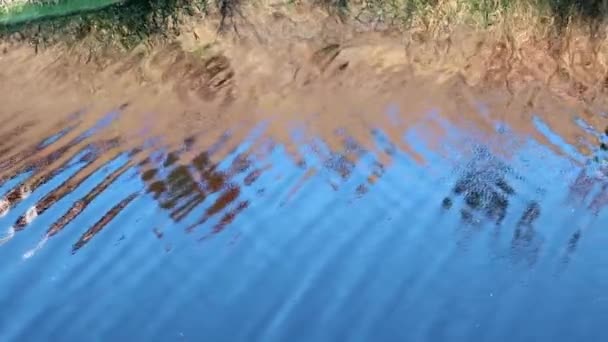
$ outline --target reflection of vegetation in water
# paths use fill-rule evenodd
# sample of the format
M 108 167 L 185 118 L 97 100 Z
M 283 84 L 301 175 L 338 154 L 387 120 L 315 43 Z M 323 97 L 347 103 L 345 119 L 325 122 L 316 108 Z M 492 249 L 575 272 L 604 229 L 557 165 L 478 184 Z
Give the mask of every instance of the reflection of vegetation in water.
M 608 128 L 606 128 L 598 148 L 594 151 L 593 155 L 587 162 L 584 168 L 581 169 L 577 177 L 571 186 L 571 195 L 578 201 L 584 202 L 590 200 L 588 207 L 596 216 L 608 203 L 608 146 L 605 141 L 608 136 Z
M 608 126 L 601 135 L 597 132 L 595 132 L 600 141 L 599 145 L 595 148 L 591 157 L 587 160 L 586 164 L 579 172 L 573 183 L 570 186 L 569 200 L 577 204 L 585 204 L 587 210 L 589 210 L 597 217 L 600 213 L 608 204 L 608 145 L 605 140 L 608 139 Z M 575 232 L 571 235 L 568 241 L 566 261 L 576 249 L 583 234 L 592 224 L 588 224 L 585 226 L 578 227 Z
M 490 153 L 486 147 L 474 149 L 475 153 L 471 161 L 466 164 L 462 173 L 456 181 L 449 196 L 445 197 L 441 206 L 446 210 L 452 209 L 456 204 L 456 199 L 461 197 L 460 214 L 464 224 L 474 226 L 479 224 L 485 219 L 498 224 L 503 224 L 511 200 L 516 193 L 513 187 L 509 184 L 508 177 L 513 172 L 509 167 Z M 608 134 L 608 127 L 603 133 L 596 149 L 570 186 L 569 198 L 575 202 L 584 204 L 586 210 L 597 216 L 608 204 L 608 145 L 606 141 Z M 510 246 L 514 258 L 533 264 L 537 261 L 544 239 L 535 224 L 541 214 L 541 207 L 537 201 L 531 200 L 526 205 L 512 231 Z M 577 228 L 568 239 L 565 249 L 565 258 L 568 259 L 575 250 L 585 230 L 590 224 Z
M 460 212 L 463 222 L 469 225 L 480 224 L 483 218 L 487 219 L 498 225 L 502 224 L 506 216 L 510 203 L 510 198 L 515 195 L 515 189 L 509 184 L 507 176 L 512 173 L 512 169 L 490 153 L 486 147 L 479 147 L 474 150 L 475 154 L 470 162 L 465 165 L 464 172 L 457 180 L 452 190 L 452 195 L 464 199 Z M 536 261 L 542 241 L 533 224 L 539 217 L 541 213 L 540 205 L 534 200 L 528 202 L 515 227 L 511 243 L 511 247 L 518 257 L 524 257 L 531 265 Z M 442 205 L 444 209 L 451 209 L 454 204 L 454 199 L 449 196 L 443 199 Z
M 461 211 L 461 215 L 464 220 L 470 222 L 474 222 L 474 214 L 478 213 L 499 224 L 502 222 L 505 217 L 509 202 L 508 197 L 514 194 L 514 189 L 506 182 L 506 174 L 509 170 L 507 166 L 495 158 L 484 148 L 475 149 L 475 155 L 473 159 L 467 166 L 463 174 L 457 181 L 453 189 L 453 195 L 460 196 L 464 199 L 464 205 Z M 446 197 L 443 202 L 443 206 L 447 208 L 451 207 L 452 201 L 451 197 Z
M 535 263 L 538 257 L 543 240 L 536 230 L 533 224 L 538 218 L 541 213 L 540 205 L 535 201 L 531 201 L 526 207 L 515 229 L 511 243 L 512 249 L 516 251 L 518 255 L 525 257 L 530 264 Z
M 249 206 L 250 200 L 243 198 L 242 188 L 252 186 L 261 174 L 262 170 L 254 165 L 251 159 L 244 154 L 239 154 L 227 169 L 221 169 L 210 159 L 214 152 L 227 142 L 228 136 L 222 136 L 209 150 L 199 153 L 189 164 L 181 164 L 179 159 L 181 154 L 191 149 L 194 140 L 189 138 L 184 143 L 183 148 L 164 154 L 162 162 L 147 169 L 141 173 L 141 178 L 147 185 L 147 191 L 157 201 L 160 208 L 169 211 L 171 217 L 176 223 L 185 219 L 199 207 L 206 206 L 204 211 L 195 222 L 187 227 L 186 231 L 193 232 L 196 228 L 213 219 L 218 218 L 212 229 L 211 234 L 219 233 L 224 229 Z M 242 182 L 236 181 L 237 176 L 245 174 Z

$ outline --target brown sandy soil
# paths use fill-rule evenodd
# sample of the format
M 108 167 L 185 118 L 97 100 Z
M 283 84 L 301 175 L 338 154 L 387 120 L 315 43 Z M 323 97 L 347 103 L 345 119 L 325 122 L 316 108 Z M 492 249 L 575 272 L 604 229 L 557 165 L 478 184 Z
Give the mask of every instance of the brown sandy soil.
M 116 123 L 105 133 L 137 145 L 145 136 L 160 135 L 170 146 L 198 133 L 201 147 L 211 144 L 226 130 L 231 131 L 233 146 L 260 121 L 269 121 L 268 136 L 284 143 L 297 159 L 289 130 L 302 124 L 311 136 L 320 136 L 334 149 L 341 149 L 341 141 L 334 132 L 342 127 L 366 147 L 374 148 L 369 128 L 379 127 L 402 149 L 420 161 L 425 161 L 401 140 L 401 135 L 409 127 L 425 123 L 430 144 L 437 143 L 445 132 L 426 115 L 434 108 L 454 124 L 467 127 L 473 124 L 491 136 L 495 122 L 504 121 L 524 136 L 530 135 L 550 145 L 535 129 L 531 119 L 532 115 L 539 115 L 570 144 L 581 147 L 578 140 L 582 137 L 597 145 L 597 140 L 572 123 L 574 116 L 579 116 L 602 132 L 608 121 L 602 114 L 606 107 L 608 87 L 607 46 L 590 40 L 584 33 L 569 31 L 558 41 L 524 31 L 506 34 L 502 27 L 484 31 L 463 27 L 452 28 L 446 33 L 411 30 L 406 33 L 386 30 L 375 32 L 359 24 L 341 22 L 319 10 L 276 9 L 254 11 L 235 23 L 238 30 L 217 35 L 218 18 L 184 24 L 181 35 L 170 42 L 155 42 L 130 52 L 94 51 L 86 43 L 69 47 L 60 44 L 42 48 L 19 42 L 5 42 L 0 45 L 0 116 L 4 123 L 0 131 L 5 132 L 27 121 L 37 121 L 36 127 L 14 136 L 15 141 L 31 141 L 57 129 L 56 124 L 80 109 L 88 112 L 79 119 L 91 123 L 107 112 L 127 104 Z M 397 106 L 399 113 L 397 123 L 385 114 L 388 106 Z M 487 115 L 482 115 L 478 103 L 487 106 Z M 497 140 L 497 147 L 506 146 Z

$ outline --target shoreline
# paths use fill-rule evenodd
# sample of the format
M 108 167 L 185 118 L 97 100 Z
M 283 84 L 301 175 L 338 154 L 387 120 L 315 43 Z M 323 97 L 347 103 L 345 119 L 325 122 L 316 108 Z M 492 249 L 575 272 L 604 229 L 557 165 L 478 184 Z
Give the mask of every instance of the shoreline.
M 73 18 L 51 19 L 0 34 L 0 95 L 7 117 L 16 113 L 59 117 L 86 107 L 101 115 L 122 103 L 130 103 L 121 130 L 134 130 L 154 114 L 153 129 L 176 142 L 197 131 L 206 130 L 220 131 L 237 127 L 250 127 L 265 119 L 275 122 L 271 135 L 279 141 L 289 141 L 284 129 L 295 122 L 304 122 L 329 142 L 334 130 L 346 125 L 364 141 L 367 127 L 377 125 L 391 129 L 381 114 L 393 105 L 401 110 L 401 127 L 416 124 L 430 111 L 437 110 L 450 120 L 466 127 L 471 121 L 488 133 L 493 131 L 495 120 L 504 121 L 519 132 L 550 143 L 536 131 L 531 117 L 538 115 L 570 144 L 586 151 L 580 141 L 581 133 L 572 123 L 572 115 L 577 115 L 601 132 L 608 123 L 605 113 L 608 103 L 608 48 L 600 35 L 591 35 L 586 26 L 568 25 L 559 37 L 545 25 L 525 26 L 521 17 L 485 27 L 467 24 L 447 23 L 424 27 L 414 23 L 406 30 L 396 27 L 375 27 L 331 13 L 322 7 L 303 4 L 273 6 L 266 4 L 243 5 L 237 14 L 228 19 L 217 11 L 181 13 L 167 23 L 169 30 L 122 44 L 126 34 L 115 38 L 103 25 L 82 33 Z M 484 104 L 489 117 L 481 116 L 480 103 Z M 584 136 L 595 144 L 596 136 Z

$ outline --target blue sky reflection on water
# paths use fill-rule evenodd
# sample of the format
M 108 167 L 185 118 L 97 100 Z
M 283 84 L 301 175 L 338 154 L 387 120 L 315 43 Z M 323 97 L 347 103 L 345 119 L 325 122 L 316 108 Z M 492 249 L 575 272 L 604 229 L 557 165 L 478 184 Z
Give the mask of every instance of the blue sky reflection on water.
M 5 263 L 0 282 L 4 290 L 0 296 L 4 319 L 0 320 L 0 337 L 5 341 L 103 341 L 124 339 L 150 341 L 475 341 L 601 340 L 608 313 L 607 234 L 603 227 L 607 219 L 603 200 L 608 180 L 598 166 L 559 137 L 538 117 L 535 122 L 538 131 L 556 145 L 552 148 L 512 132 L 507 124 L 497 125 L 497 141 L 515 141 L 508 157 L 493 152 L 492 142 L 470 139 L 481 135 L 455 127 L 435 113 L 429 119 L 444 128 L 443 151 L 435 150 L 423 126 L 412 126 L 401 138 L 427 162 L 423 165 L 397 147 L 381 127 L 373 128 L 376 150 L 359 144 L 354 136 L 346 140 L 344 150 L 334 151 L 319 137 L 300 139 L 308 133 L 294 130 L 302 162 L 297 164 L 281 142 L 269 142 L 266 154 L 247 153 L 264 134 L 264 123 L 217 164 L 210 153 L 187 143 L 175 151 L 152 144 L 136 152 L 119 146 L 99 147 L 95 131 L 83 138 L 96 152 L 82 159 L 87 150 L 75 148 L 64 151 L 65 168 L 32 167 L 5 181 L 1 188 L 5 194 L 36 177 L 46 180 L 34 187 L 28 198 L 16 191 L 8 212 L 0 220 L 1 228 L 18 227 L 0 248 L 0 257 Z M 48 136 L 36 145 L 43 149 L 58 150 L 69 138 Z M 105 154 L 114 156 L 93 169 L 85 167 Z M 189 150 L 196 156 L 189 164 L 176 157 Z M 391 163 L 385 163 L 377 151 L 387 151 Z

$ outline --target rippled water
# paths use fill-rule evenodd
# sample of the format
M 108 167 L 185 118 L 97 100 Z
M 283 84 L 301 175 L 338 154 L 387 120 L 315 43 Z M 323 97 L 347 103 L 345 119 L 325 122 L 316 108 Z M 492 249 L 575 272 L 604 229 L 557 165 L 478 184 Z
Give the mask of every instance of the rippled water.
M 608 261 L 605 205 L 608 201 L 608 173 L 602 163 L 602 147 L 590 145 L 591 157 L 568 145 L 539 118 L 533 123 L 551 146 L 511 131 L 506 123 L 498 123 L 492 138 L 482 138 L 475 128 L 461 129 L 431 112 L 425 124 L 414 125 L 402 132 L 401 139 L 424 159 L 424 163 L 398 148 L 381 127 L 369 127 L 376 146 L 365 146 L 345 129 L 336 131 L 343 148 L 332 151 L 322 138 L 296 127 L 291 136 L 301 158 L 294 158 L 283 143 L 268 138 L 261 122 L 225 156 L 219 152 L 235 139 L 228 130 L 211 146 L 200 149 L 197 136 L 188 137 L 178 148 L 169 148 L 160 137 L 147 137 L 141 146 L 129 147 L 124 137 L 104 134 L 121 113 L 111 113 L 91 125 L 80 112 L 35 142 L 23 142 L 17 137 L 38 125 L 33 121 L 2 128 L 0 172 L 2 183 L 0 259 L 4 265 L 0 278 L 0 304 L 4 309 L 0 327 L 1 341 L 106 341 L 115 340 L 170 341 L 474 341 L 602 340 L 608 312 Z M 581 134 L 605 138 L 578 118 Z M 443 128 L 441 137 L 429 133 L 429 123 Z M 195 157 L 184 163 L 186 153 Z

